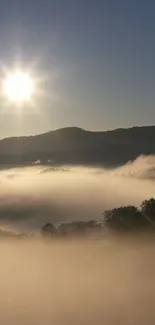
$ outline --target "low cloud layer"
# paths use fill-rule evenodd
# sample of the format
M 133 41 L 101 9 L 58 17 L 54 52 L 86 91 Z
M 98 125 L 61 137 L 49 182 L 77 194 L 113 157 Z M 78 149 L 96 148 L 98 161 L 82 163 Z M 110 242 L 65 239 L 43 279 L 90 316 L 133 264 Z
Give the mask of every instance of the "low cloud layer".
M 131 241 L 121 239 L 119 240 L 103 241 L 91 242 L 87 241 L 77 242 L 60 242 L 52 243 L 44 241 L 33 240 L 1 241 L 0 250 L 1 259 L 0 276 L 1 303 L 0 316 L 0 324 L 7 325 L 25 325 L 29 324 L 38 325 L 49 325 L 53 324 L 62 325 L 82 324 L 97 325 L 114 325 L 118 324 L 123 325 L 153 325 L 155 322 L 155 310 L 154 306 L 155 300 L 154 294 L 155 290 L 155 283 L 154 278 L 155 268 L 154 253 L 155 255 L 154 240 L 146 240 L 146 238 L 132 238 Z
M 97 219 L 103 219 L 102 212 L 107 209 L 123 205 L 133 204 L 139 206 L 143 200 L 154 196 L 155 192 L 155 156 L 141 156 L 136 160 L 116 169 L 93 168 L 79 167 L 58 168 L 37 166 L 4 170 L 0 170 L 0 226 L 12 229 L 19 229 L 33 231 L 38 230 L 44 223 L 49 222 L 59 223 L 63 221 Z

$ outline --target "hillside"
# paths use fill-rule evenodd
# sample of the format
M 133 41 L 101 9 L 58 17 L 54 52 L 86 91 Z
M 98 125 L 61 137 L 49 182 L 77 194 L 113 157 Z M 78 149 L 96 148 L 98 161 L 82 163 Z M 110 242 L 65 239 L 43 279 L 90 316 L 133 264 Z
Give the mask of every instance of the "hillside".
M 134 159 L 141 154 L 155 154 L 155 126 L 147 126 L 145 127 L 135 127 L 127 129 L 117 129 L 112 131 L 98 132 L 85 131 L 85 130 L 75 127 L 65 128 L 34 136 L 24 137 L 19 137 L 7 138 L 0 140 L 0 162 L 1 166 L 6 164 L 10 165 L 19 164 L 31 164 L 39 160 L 43 163 L 47 164 L 49 160 L 54 164 L 86 164 L 91 165 L 102 164 L 106 166 L 115 166 L 123 164 L 128 161 Z

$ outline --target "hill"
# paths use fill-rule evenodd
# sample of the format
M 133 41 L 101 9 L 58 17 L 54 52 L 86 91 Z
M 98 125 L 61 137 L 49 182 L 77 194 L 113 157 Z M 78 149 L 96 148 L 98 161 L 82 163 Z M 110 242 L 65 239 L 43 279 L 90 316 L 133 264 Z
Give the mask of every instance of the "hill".
M 39 161 L 44 164 L 52 163 L 55 164 L 82 164 L 93 165 L 116 166 L 121 165 L 136 158 L 141 154 L 155 154 L 155 126 L 147 126 L 145 127 L 135 127 L 127 129 L 118 129 L 111 131 L 96 132 L 88 131 L 75 127 L 64 128 L 53 131 L 47 133 L 34 136 L 24 137 L 19 137 L 7 138 L 0 140 L 0 162 L 1 166 L 8 164 L 9 165 L 13 165 L 20 164 L 24 165 L 31 164 L 37 161 Z

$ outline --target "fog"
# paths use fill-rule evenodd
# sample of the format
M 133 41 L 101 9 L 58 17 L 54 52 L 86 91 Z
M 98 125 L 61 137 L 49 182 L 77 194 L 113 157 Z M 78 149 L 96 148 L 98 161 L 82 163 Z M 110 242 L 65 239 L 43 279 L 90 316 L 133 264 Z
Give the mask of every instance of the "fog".
M 154 279 L 155 269 L 154 255 L 155 251 L 155 239 L 150 235 L 140 235 L 136 236 L 106 237 L 102 239 L 80 239 L 52 240 L 39 237 L 7 238 L 0 237 L 0 254 L 1 258 L 0 275 L 0 291 L 1 295 L 0 314 L 0 324 L 7 325 L 49 325 L 53 324 L 62 325 L 76 324 L 103 325 L 139 325 L 148 324 L 153 325 L 155 321 L 155 283 Z M 135 161 L 116 169 L 73 167 L 58 168 L 39 166 L 1 170 L 0 175 L 0 228 L 27 231 L 36 233 L 43 224 L 49 221 L 57 223 L 64 221 L 92 219 L 102 219 L 102 212 L 106 209 L 127 204 L 139 205 L 144 199 L 152 197 L 155 192 L 154 172 L 155 160 L 154 156 L 145 157 L 141 156 Z
M 0 290 L 1 294 L 0 315 L 0 324 L 7 325 L 43 325 L 48 325 L 55 324 L 60 325 L 85 324 L 94 325 L 99 324 L 112 325 L 116 324 L 125 325 L 133 325 L 154 324 L 155 320 L 155 311 L 154 307 L 155 299 L 155 283 L 154 279 L 155 269 L 155 264 L 154 257 L 155 251 L 154 240 L 141 237 L 139 238 L 113 239 L 109 242 L 104 240 L 94 242 L 84 241 L 46 242 L 46 240 L 24 240 L 5 241 L 1 240 L 0 249 L 1 260 L 0 275 Z
M 58 168 L 39 166 L 1 170 L 0 173 L 0 227 L 30 231 L 38 231 L 43 224 L 47 222 L 59 223 L 63 221 L 97 219 L 95 220 L 103 220 L 102 212 L 107 209 L 123 205 L 133 204 L 139 206 L 143 200 L 154 196 L 155 190 L 155 156 L 142 156 L 133 161 L 121 167 L 113 169 L 82 167 L 69 167 Z

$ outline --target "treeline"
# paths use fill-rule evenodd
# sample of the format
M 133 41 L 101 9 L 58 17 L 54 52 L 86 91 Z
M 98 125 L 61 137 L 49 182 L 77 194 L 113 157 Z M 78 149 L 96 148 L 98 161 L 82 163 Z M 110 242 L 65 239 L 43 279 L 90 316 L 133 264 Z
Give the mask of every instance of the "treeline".
M 80 221 L 66 222 L 59 224 L 47 223 L 41 227 L 41 236 L 51 238 L 56 238 L 74 236 L 87 236 L 91 235 L 98 236 L 103 236 L 110 232 L 123 233 L 138 232 L 148 230 L 155 231 L 155 199 L 151 197 L 151 199 L 143 201 L 139 208 L 132 205 L 128 206 L 123 206 L 109 210 L 103 212 L 101 220 Z M 6 230 L 0 229 L 0 238 L 8 237 L 13 238 L 22 238 L 37 237 L 31 234 L 25 233 L 16 233 Z M 2 209 L 1 214 L 3 217 L 9 215 L 9 220 L 16 218 L 17 220 L 20 215 L 22 217 L 22 210 L 19 209 L 19 211 L 8 207 L 8 209 Z M 25 211 L 25 216 L 29 216 L 29 207 Z M 44 209 L 42 212 L 44 216 Z
M 105 211 L 103 214 L 103 219 L 100 221 L 91 220 L 93 221 L 75 221 L 68 223 L 62 223 L 59 225 L 57 225 L 50 223 L 45 224 L 41 229 L 42 236 L 53 237 L 75 235 L 83 236 L 93 234 L 98 234 L 102 235 L 105 234 L 106 230 L 117 232 L 126 232 L 150 230 L 155 230 L 155 199 L 151 197 L 151 199 L 143 201 L 140 208 L 131 205 L 129 206 L 123 206 L 109 210 Z
M 61 236 L 84 235 L 94 234 L 98 234 L 102 232 L 104 225 L 103 221 L 99 222 L 100 221 L 89 220 L 91 221 L 74 221 L 70 223 L 62 223 L 59 225 L 55 225 L 51 223 L 48 223 L 44 225 L 41 229 L 41 232 L 43 236 L 50 236 L 54 237 Z

